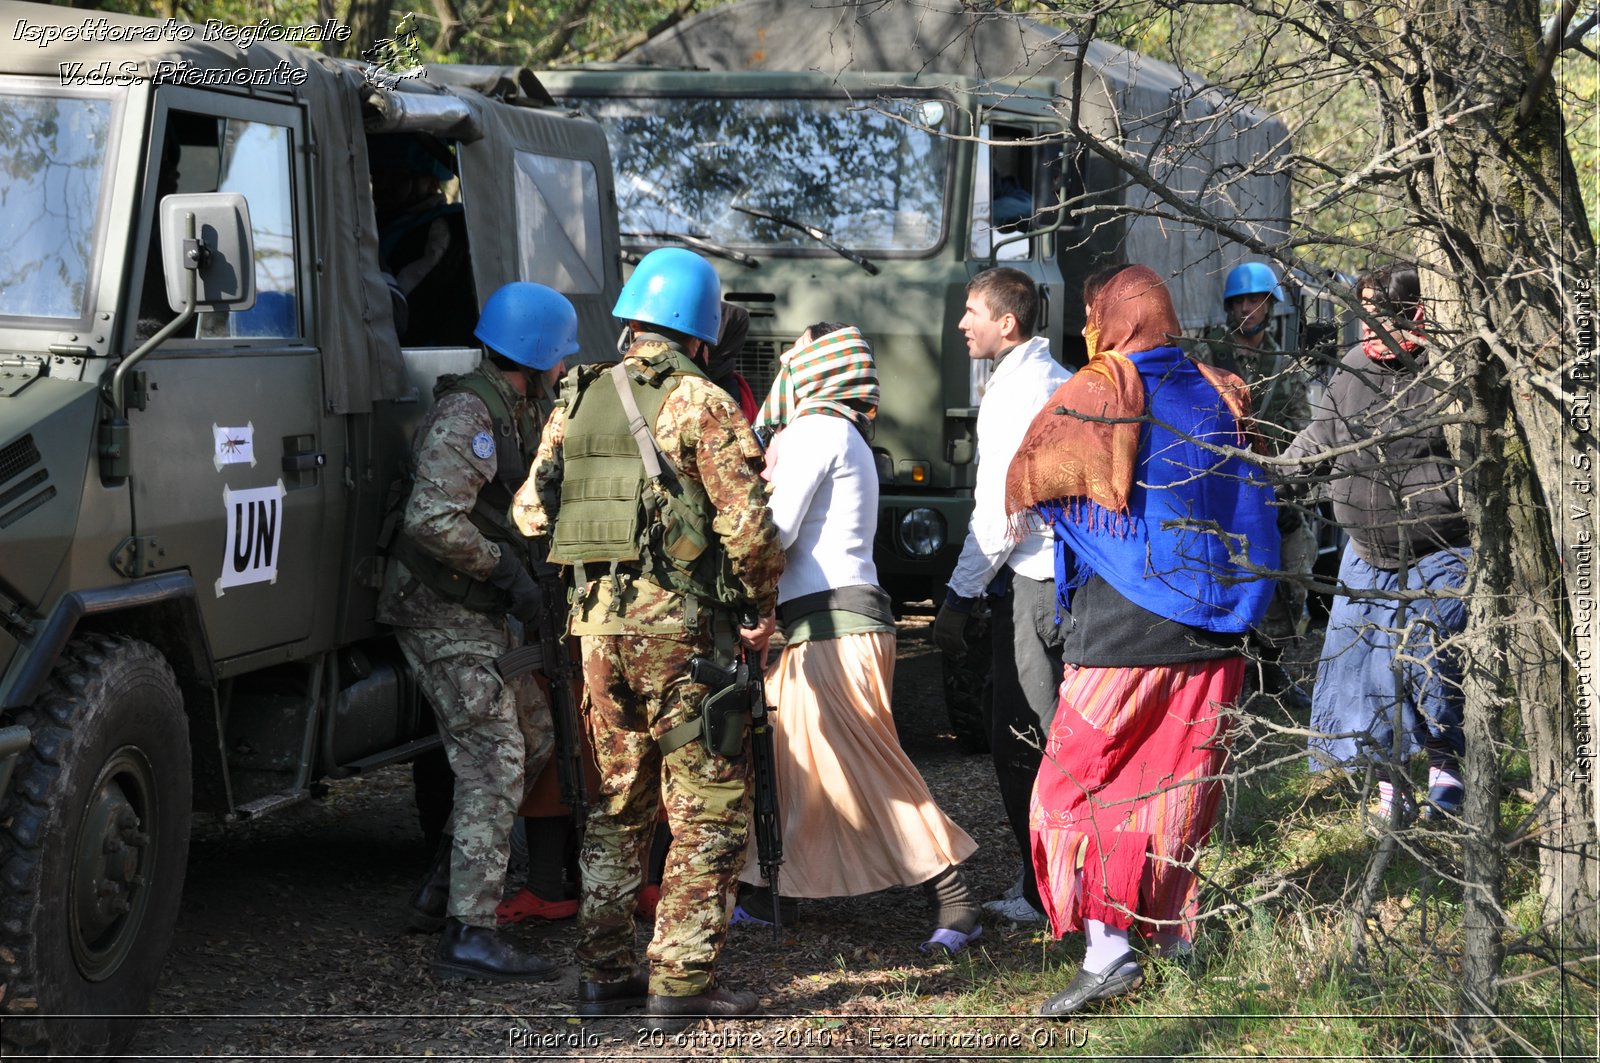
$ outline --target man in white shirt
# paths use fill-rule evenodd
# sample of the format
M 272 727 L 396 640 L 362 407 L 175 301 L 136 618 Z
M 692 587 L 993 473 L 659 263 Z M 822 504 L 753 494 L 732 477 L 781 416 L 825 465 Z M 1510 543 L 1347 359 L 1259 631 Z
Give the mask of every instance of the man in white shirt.
M 968 282 L 966 311 L 959 324 L 972 359 L 993 362 L 992 374 L 981 399 L 977 422 L 977 473 L 973 511 L 966 540 L 934 624 L 934 640 L 943 652 L 958 656 L 966 654 L 965 623 L 977 599 L 987 594 L 993 605 L 993 706 L 991 748 L 1002 798 L 1023 861 L 1020 887 L 984 907 L 1018 924 L 1042 923 L 1029 843 L 1029 802 L 1062 677 L 1061 636 L 1058 630 L 1053 535 L 1047 527 L 1013 535 L 1008 525 L 1004 495 L 1008 467 L 1034 417 L 1071 373 L 1052 358 L 1047 339 L 1033 335 L 1038 304 L 1034 280 L 1019 270 L 1003 267 L 985 271 Z

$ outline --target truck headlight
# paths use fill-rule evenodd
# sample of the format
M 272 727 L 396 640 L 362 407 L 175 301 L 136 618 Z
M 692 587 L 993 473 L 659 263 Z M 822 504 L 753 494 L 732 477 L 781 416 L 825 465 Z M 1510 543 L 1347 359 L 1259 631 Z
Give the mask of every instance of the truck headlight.
M 916 558 L 931 558 L 945 545 L 947 534 L 947 526 L 944 516 L 937 510 L 924 507 L 919 507 L 904 512 L 899 524 L 899 538 L 901 547 L 907 555 Z

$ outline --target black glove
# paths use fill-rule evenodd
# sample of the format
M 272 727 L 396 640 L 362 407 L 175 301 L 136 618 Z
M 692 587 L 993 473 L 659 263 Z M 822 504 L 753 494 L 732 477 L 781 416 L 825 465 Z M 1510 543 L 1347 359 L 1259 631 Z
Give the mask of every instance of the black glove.
M 958 657 L 963 656 L 969 648 L 965 635 L 965 628 L 973 607 L 973 600 L 951 594 L 940 607 L 933 625 L 933 639 L 937 647 L 945 653 Z
M 524 624 L 534 623 L 538 618 L 543 607 L 543 594 L 526 567 L 511 551 L 502 549 L 499 559 L 488 580 L 493 586 L 509 595 L 510 601 L 507 611 Z

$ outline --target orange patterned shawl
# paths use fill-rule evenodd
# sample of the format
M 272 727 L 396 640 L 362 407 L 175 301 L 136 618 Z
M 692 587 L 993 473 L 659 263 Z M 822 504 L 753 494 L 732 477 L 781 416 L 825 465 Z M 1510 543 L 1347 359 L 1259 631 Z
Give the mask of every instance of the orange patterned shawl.
M 1167 286 L 1153 270 L 1143 266 L 1131 266 L 1114 275 L 1098 293 L 1089 309 L 1085 334 L 1091 345 L 1089 363 L 1058 388 L 1029 428 L 1007 474 L 1006 499 L 1008 518 L 1022 522 L 1033 505 L 1056 500 L 1087 500 L 1111 516 L 1125 516 L 1134 479 L 1143 417 L 1147 407 L 1145 388 L 1135 364 L 1118 351 L 1139 352 L 1173 344 L 1181 329 Z M 1219 392 L 1242 430 L 1238 443 L 1265 453 L 1265 443 L 1251 428 L 1249 388 L 1232 373 L 1196 362 L 1201 374 Z

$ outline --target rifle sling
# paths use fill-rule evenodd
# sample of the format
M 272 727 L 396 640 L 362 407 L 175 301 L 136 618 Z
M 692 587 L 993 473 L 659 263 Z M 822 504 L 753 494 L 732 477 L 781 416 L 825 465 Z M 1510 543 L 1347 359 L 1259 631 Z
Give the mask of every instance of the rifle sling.
M 660 482 L 663 470 L 662 461 L 664 457 L 661 453 L 650 428 L 647 424 L 633 395 L 624 363 L 620 362 L 611 368 L 610 374 L 624 411 L 629 419 L 629 431 L 635 441 L 647 474 L 651 480 Z

